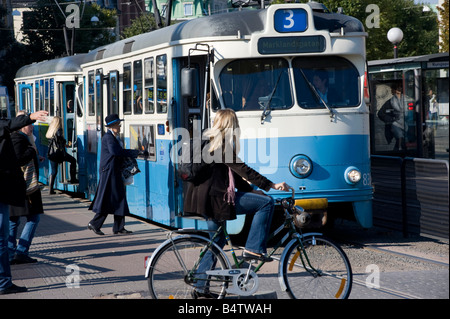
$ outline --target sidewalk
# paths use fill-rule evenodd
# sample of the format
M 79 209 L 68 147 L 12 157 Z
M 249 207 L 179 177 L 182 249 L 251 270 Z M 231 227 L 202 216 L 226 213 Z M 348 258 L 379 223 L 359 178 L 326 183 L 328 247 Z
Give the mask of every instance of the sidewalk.
M 0 296 L 0 299 L 88 299 L 103 298 L 107 299 L 148 298 L 147 282 L 144 276 L 145 272 L 144 259 L 152 253 L 160 243 L 166 239 L 166 230 L 130 217 L 126 217 L 126 229 L 133 231 L 131 235 L 112 235 L 112 229 L 113 219 L 112 215 L 108 217 L 102 229 L 106 236 L 99 236 L 87 229 L 87 225 L 93 216 L 93 212 L 88 210 L 89 202 L 76 200 L 62 194 L 48 196 L 46 188 L 42 192 L 43 197 L 44 211 L 37 229 L 36 234 L 30 249 L 30 257 L 38 259 L 38 263 L 11 265 L 13 283 L 19 286 L 24 286 L 28 288 L 28 292 Z M 76 276 L 79 270 L 79 288 L 75 287 L 77 283 L 70 279 Z M 26 222 L 22 218 L 21 227 Z

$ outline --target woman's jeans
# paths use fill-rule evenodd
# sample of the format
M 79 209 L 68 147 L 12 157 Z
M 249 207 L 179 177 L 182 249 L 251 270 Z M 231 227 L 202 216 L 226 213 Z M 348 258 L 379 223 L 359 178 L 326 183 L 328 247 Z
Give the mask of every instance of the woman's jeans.
M 236 192 L 235 205 L 237 214 L 254 214 L 253 220 L 251 226 L 245 247 L 245 250 L 260 254 L 266 252 L 268 235 L 269 235 L 274 208 L 274 201 L 272 197 L 249 192 Z M 198 268 L 198 273 L 203 273 L 207 270 L 212 269 L 215 267 L 216 260 L 210 250 L 205 255 Z M 217 230 L 221 225 L 225 225 L 225 223 L 220 223 L 213 220 L 207 220 L 208 230 L 213 231 Z M 223 248 L 226 243 L 226 239 L 222 231 L 219 236 L 216 237 L 215 242 L 219 247 Z M 207 281 L 199 280 L 196 285 L 197 289 L 204 287 Z M 214 234 L 214 232 L 210 232 L 211 238 Z
M 0 291 L 8 288 L 12 285 L 10 265 L 8 253 L 9 221 L 9 205 L 0 202 Z
M 10 217 L 9 221 L 9 239 L 8 243 L 9 257 L 11 261 L 14 257 L 14 254 L 20 254 L 27 255 L 32 241 L 34 237 L 36 229 L 40 220 L 40 215 L 38 214 L 24 216 L 27 220 L 26 224 L 25 224 L 18 242 L 17 247 L 16 245 L 17 231 L 20 224 L 20 216 Z

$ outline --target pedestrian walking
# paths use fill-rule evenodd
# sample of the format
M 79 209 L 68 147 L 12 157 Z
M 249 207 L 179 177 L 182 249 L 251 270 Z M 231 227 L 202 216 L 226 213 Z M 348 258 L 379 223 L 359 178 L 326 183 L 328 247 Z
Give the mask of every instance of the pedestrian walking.
M 88 209 L 96 213 L 95 217 L 88 223 L 88 228 L 98 235 L 104 235 L 101 228 L 109 213 L 114 215 L 114 219 L 113 234 L 128 234 L 132 232 L 125 229 L 125 216 L 129 214 L 129 209 L 126 197 L 126 190 L 122 173 L 122 169 L 124 162 L 127 158 L 137 158 L 139 151 L 135 150 L 123 149 L 123 145 L 120 136 L 121 120 L 117 114 L 112 114 L 105 117 L 106 126 L 108 130 L 102 138 L 99 170 L 100 178 L 94 199 Z

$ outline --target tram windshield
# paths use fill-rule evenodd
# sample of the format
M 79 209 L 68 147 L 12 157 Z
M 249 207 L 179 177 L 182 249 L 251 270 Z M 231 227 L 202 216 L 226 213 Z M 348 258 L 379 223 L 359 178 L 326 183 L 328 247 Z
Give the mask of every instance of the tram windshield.
M 236 111 L 259 110 L 263 110 L 266 102 L 270 99 L 270 109 L 287 109 L 292 107 L 293 103 L 289 78 L 288 67 L 288 63 L 285 59 L 277 58 L 272 58 L 268 59 L 253 59 L 237 60 L 229 63 L 222 71 L 220 75 L 220 83 L 223 93 L 222 97 L 226 107 Z
M 299 106 L 306 109 L 315 109 L 329 107 L 337 108 L 338 107 L 355 107 L 360 104 L 359 75 L 357 69 L 348 60 L 338 57 L 298 57 L 293 60 L 293 66 L 297 98 Z

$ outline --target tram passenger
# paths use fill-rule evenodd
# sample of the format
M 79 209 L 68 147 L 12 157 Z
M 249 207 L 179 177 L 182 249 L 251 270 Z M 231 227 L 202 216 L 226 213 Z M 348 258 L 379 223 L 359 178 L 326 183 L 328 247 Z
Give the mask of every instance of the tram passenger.
M 8 246 L 11 265 L 12 264 L 35 263 L 37 260 L 29 256 L 29 249 L 31 244 L 40 219 L 40 214 L 44 213 L 43 209 L 41 193 L 38 182 L 39 176 L 39 168 L 37 151 L 31 142 L 33 138 L 33 126 L 30 124 L 17 131 L 12 133 L 11 136 L 17 160 L 20 166 L 25 167 L 24 177 L 30 187 L 27 190 L 27 195 L 23 205 L 18 206 L 14 205 L 10 205 L 10 233 Z M 20 217 L 26 217 L 27 221 L 23 229 L 17 244 L 17 231 L 20 224 Z M 17 115 L 22 116 L 27 114 L 23 111 L 19 111 Z
M 268 261 L 273 261 L 270 257 L 266 256 L 266 246 L 274 208 L 274 201 L 272 197 L 265 195 L 261 190 L 255 190 L 247 181 L 266 191 L 272 188 L 286 191 L 292 188 L 284 182 L 274 183 L 245 164 L 237 155 L 239 151 L 239 124 L 235 112 L 231 109 L 222 109 L 217 111 L 212 129 L 206 131 L 203 136 L 211 141 L 206 146 L 210 154 L 221 152 L 218 157 L 213 155 L 212 174 L 206 181 L 199 185 L 189 184 L 186 193 L 184 205 L 184 211 L 188 213 L 196 213 L 206 217 L 209 230 L 216 230 L 228 220 L 236 219 L 236 214 L 244 214 L 253 215 L 253 220 L 243 254 L 244 259 L 252 259 Z M 199 286 L 195 291 L 196 296 L 208 296 L 209 293 Z M 217 244 L 222 247 L 226 244 L 223 232 L 216 240 Z M 207 269 L 215 262 L 211 260 L 202 263 L 199 268 Z
M 9 205 L 23 205 L 26 197 L 26 186 L 23 175 L 17 160 L 11 138 L 10 133 L 32 123 L 37 120 L 45 121 L 48 112 L 44 111 L 39 111 L 29 115 L 16 117 L 10 120 L 1 118 L 0 121 L 0 212 L 0 295 L 13 293 L 26 292 L 28 288 L 18 286 L 12 283 L 12 279 L 8 251 L 9 223 Z
M 319 70 L 314 71 L 313 79 L 313 84 L 317 91 L 317 92 L 323 101 L 328 105 L 332 105 L 336 103 L 338 98 L 336 91 L 329 88 L 329 76 L 327 71 L 323 69 Z
M 49 139 L 49 146 L 51 142 L 50 140 L 53 139 L 56 144 L 62 155 L 56 160 L 50 160 L 51 166 L 51 171 L 49 183 L 49 195 L 55 194 L 54 189 L 53 191 L 54 185 L 58 171 L 58 165 L 65 161 L 70 162 L 70 176 L 71 178 L 69 182 L 73 184 L 78 183 L 78 181 L 76 178 L 76 159 L 72 156 L 67 153 L 65 149 L 66 145 L 66 140 L 65 140 L 62 128 L 62 121 L 59 116 L 55 116 L 49 126 L 48 130 L 46 134 L 46 138 Z
M 386 101 L 378 112 L 379 119 L 385 123 L 385 137 L 389 145 L 393 137 L 397 141 L 395 142 L 394 151 L 402 150 L 406 150 L 405 135 L 406 128 L 405 117 L 405 113 L 407 109 L 406 99 L 402 93 L 402 87 L 401 83 L 395 83 L 391 85 L 392 97 L 387 101 Z
M 125 229 L 125 216 L 129 214 L 129 209 L 126 197 L 126 191 L 121 170 L 122 164 L 125 157 L 137 158 L 139 154 L 139 150 L 133 150 L 123 149 L 122 141 L 119 138 L 120 134 L 121 120 L 117 114 L 112 114 L 105 117 L 106 126 L 108 130 L 101 139 L 101 150 L 99 170 L 100 174 L 100 178 L 94 199 L 88 209 L 96 213 L 94 217 L 88 224 L 88 228 L 98 235 L 104 235 L 101 228 L 108 214 L 114 214 L 113 234 L 129 234 L 132 232 Z

